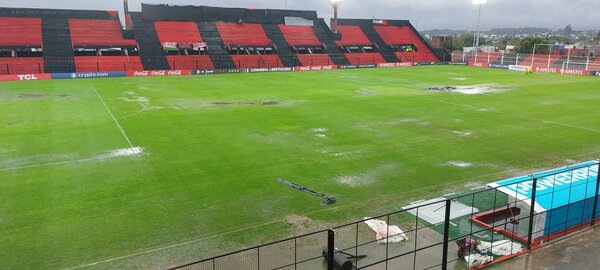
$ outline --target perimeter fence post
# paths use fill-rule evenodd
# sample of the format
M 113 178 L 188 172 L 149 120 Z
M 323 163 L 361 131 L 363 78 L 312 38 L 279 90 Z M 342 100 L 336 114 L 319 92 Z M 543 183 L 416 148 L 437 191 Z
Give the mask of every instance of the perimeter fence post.
M 334 262 L 335 242 L 335 231 L 331 228 L 329 228 L 327 232 L 328 243 L 327 246 L 327 270 L 334 270 Z
M 450 224 L 451 212 L 451 201 L 452 200 L 448 199 L 445 202 L 446 206 L 445 207 L 444 231 L 443 247 L 442 262 L 442 270 L 447 270 L 448 259 L 449 239 Z
M 532 185 L 532 193 L 530 205 L 530 210 L 528 234 L 528 249 L 532 249 L 531 248 L 533 244 L 532 241 L 534 240 L 533 237 L 533 226 L 535 211 L 536 197 L 537 183 L 538 179 L 534 177 Z
M 595 226 L 595 220 L 597 216 L 597 211 L 598 203 L 600 188 L 600 174 L 597 174 L 596 184 L 595 195 L 594 199 L 592 215 L 591 224 L 592 227 Z M 599 169 L 599 173 L 600 171 L 600 162 L 598 165 Z

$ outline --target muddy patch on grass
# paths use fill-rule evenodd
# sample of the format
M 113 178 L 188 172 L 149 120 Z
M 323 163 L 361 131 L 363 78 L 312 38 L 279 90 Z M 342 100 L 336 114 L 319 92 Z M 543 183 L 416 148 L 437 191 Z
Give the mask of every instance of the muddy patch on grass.
M 366 153 L 367 153 L 367 149 L 346 150 L 330 148 L 324 148 L 320 149 L 315 150 L 324 155 L 325 155 L 338 159 L 348 160 L 352 160 L 362 156 Z
M 371 90 L 366 88 L 362 88 L 356 91 L 357 95 L 362 96 L 380 96 L 381 94 L 381 93 L 374 91 Z
M 389 121 L 386 122 L 387 125 L 398 125 L 410 123 L 413 124 L 420 126 L 427 126 L 431 125 L 431 123 L 427 121 L 422 121 L 417 119 L 409 118 L 401 118 L 397 119 L 393 119 Z
M 279 104 L 279 102 L 275 101 L 265 101 L 261 103 L 261 105 L 266 106 L 274 106 Z
M 328 228 L 328 224 L 323 222 L 313 220 L 307 217 L 298 215 L 287 215 L 284 220 L 295 228 L 296 232 L 301 233 L 305 233 L 324 229 Z
M 397 171 L 399 165 L 393 164 L 386 164 L 381 166 L 356 175 L 349 175 L 336 177 L 334 180 L 336 183 L 353 187 L 357 187 L 374 184 L 381 178 L 390 173 Z
M 485 185 L 484 183 L 476 182 L 466 182 L 465 184 L 464 182 L 464 187 L 470 189 L 475 189 L 483 187 L 485 187 Z
M 23 100 L 31 99 L 35 99 L 54 98 L 64 98 L 69 97 L 72 95 L 64 94 L 52 94 L 32 93 L 24 93 L 22 94 L 14 95 L 10 95 L 9 94 L 8 99 L 25 99 Z
M 145 104 L 149 103 L 149 99 L 145 97 L 141 96 L 133 96 L 129 97 L 121 97 L 117 99 L 122 100 L 128 102 L 141 103 Z
M 44 94 L 21 94 L 16 97 L 23 99 L 36 99 L 43 98 L 48 96 L 50 95 Z
M 268 106 L 272 106 L 279 105 L 280 103 L 276 101 L 239 101 L 235 102 L 213 102 L 209 104 L 215 105 L 220 107 L 237 106 L 257 105 Z
M 467 95 L 479 95 L 508 92 L 510 89 L 508 86 L 496 84 L 479 84 L 481 85 L 461 86 L 436 86 L 428 87 L 427 90 L 434 92 L 442 92 L 457 93 Z
M 180 100 L 176 100 L 173 109 L 182 109 L 191 110 L 223 108 L 247 107 L 256 106 L 269 107 L 284 106 L 292 104 L 292 102 L 283 102 L 275 100 L 256 100 L 244 101 L 246 100 L 238 101 L 215 101 L 182 99 Z

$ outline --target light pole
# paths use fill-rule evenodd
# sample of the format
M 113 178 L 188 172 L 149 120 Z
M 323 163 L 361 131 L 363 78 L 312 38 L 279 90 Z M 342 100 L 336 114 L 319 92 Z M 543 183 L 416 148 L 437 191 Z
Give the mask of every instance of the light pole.
M 125 28 L 128 30 L 132 29 L 131 28 L 131 20 L 129 12 L 128 4 L 128 0 L 125 0 L 123 1 L 124 5 L 124 12 Z
M 332 26 L 333 30 L 332 28 L 334 34 L 338 34 L 339 33 L 338 28 L 338 10 L 341 5 L 343 2 L 343 0 L 328 0 L 331 6 L 333 7 L 334 11 L 334 18 Z
M 478 5 L 477 20 L 477 30 L 475 48 L 475 59 L 477 59 L 479 49 L 480 33 L 481 14 L 481 10 L 483 5 L 488 3 L 488 0 L 473 0 L 473 2 L 471 2 L 475 5 Z

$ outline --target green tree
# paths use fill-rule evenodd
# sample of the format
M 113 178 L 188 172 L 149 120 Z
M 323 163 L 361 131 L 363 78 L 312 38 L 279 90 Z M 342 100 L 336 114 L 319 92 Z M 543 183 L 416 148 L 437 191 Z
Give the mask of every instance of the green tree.
M 548 47 L 548 46 L 534 46 L 537 44 L 548 44 L 549 40 L 547 38 L 543 37 L 535 37 L 531 36 L 526 38 L 522 40 L 521 41 L 519 45 L 519 52 L 524 53 L 529 53 L 529 54 L 533 53 L 534 47 L 535 47 L 535 53 L 548 53 L 549 48 Z
M 572 44 L 574 43 L 572 39 L 571 38 L 559 37 L 551 37 L 549 38 L 548 39 L 548 43 L 553 44 L 557 43 L 562 44 Z
M 463 46 L 466 47 L 473 47 L 475 43 L 476 37 L 476 35 L 472 34 L 465 34 L 461 36 L 461 37 L 463 41 Z M 480 37 L 479 41 L 479 45 L 482 46 L 482 45 L 486 45 L 488 42 L 484 37 Z
M 593 42 L 598 43 L 600 43 L 600 31 L 593 40 Z
M 512 37 L 503 37 L 503 38 L 494 43 L 493 45 L 501 50 L 502 50 L 506 49 L 507 45 L 509 45 L 518 46 L 520 43 L 520 39 Z
M 455 49 L 452 42 L 446 41 L 444 41 L 443 44 L 443 48 L 447 50 L 452 51 Z
M 461 36 L 457 36 L 453 37 L 453 42 L 452 46 L 456 49 L 458 50 L 462 50 L 464 46 L 464 41 Z

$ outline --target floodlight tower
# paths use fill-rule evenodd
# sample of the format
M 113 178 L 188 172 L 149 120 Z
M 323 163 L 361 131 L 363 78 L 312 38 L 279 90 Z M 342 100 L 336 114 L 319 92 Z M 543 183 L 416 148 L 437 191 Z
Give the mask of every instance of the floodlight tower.
M 124 0 L 123 2 L 124 6 L 124 12 L 125 28 L 128 30 L 132 29 L 131 28 L 131 18 L 129 13 L 128 0 Z
M 338 10 L 341 5 L 342 5 L 343 1 L 344 0 L 328 0 L 331 6 L 333 7 L 334 11 L 334 18 L 332 28 L 334 34 L 338 34 L 339 33 L 338 28 Z
M 479 49 L 480 33 L 481 13 L 482 7 L 483 5 L 488 3 L 488 0 L 473 0 L 473 4 L 478 6 L 477 19 L 477 29 L 475 49 L 475 59 L 477 59 L 477 57 Z

